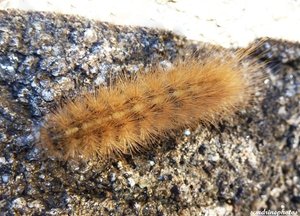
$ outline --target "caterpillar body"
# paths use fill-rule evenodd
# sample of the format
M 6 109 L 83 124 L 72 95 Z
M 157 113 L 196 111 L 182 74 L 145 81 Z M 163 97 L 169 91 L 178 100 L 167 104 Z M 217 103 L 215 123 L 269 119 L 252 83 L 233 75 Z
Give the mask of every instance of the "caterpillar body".
M 58 155 L 66 159 L 80 156 L 86 159 L 94 157 L 106 158 L 131 153 L 148 146 L 159 137 L 165 136 L 176 130 L 196 126 L 201 122 L 214 124 L 231 115 L 236 111 L 247 106 L 250 98 L 253 93 L 253 87 L 257 69 L 257 63 L 240 64 L 248 56 L 249 52 L 239 51 L 234 54 L 215 55 L 200 61 L 195 58 L 179 61 L 169 70 L 156 69 L 146 74 L 139 74 L 133 80 L 123 79 L 110 88 L 101 88 L 93 93 L 87 93 L 67 102 L 53 113 L 48 115 L 45 125 L 40 129 L 40 141 L 43 147 L 48 148 L 53 154 Z

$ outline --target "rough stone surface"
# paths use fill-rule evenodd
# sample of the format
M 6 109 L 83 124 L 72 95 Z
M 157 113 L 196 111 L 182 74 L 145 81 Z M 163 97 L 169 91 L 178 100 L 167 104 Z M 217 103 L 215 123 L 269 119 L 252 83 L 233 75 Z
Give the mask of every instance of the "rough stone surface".
M 102 163 L 91 161 L 84 163 L 73 161 L 63 162 L 49 156 L 35 144 L 39 126 L 43 123 L 44 116 L 67 98 L 71 98 L 83 91 L 90 91 L 99 86 L 110 85 L 117 76 L 124 75 L 133 76 L 137 72 L 148 69 L 157 64 L 163 67 L 170 65 L 175 58 L 194 50 L 201 54 L 206 51 L 203 44 L 192 42 L 168 32 L 145 28 L 122 27 L 65 15 L 47 14 L 35 12 L 0 11 L 0 199 L 1 215 L 197 215 L 201 214 L 230 215 L 249 215 L 251 210 L 299 210 L 300 206 L 300 55 L 300 44 L 268 39 L 255 54 L 267 65 L 263 71 L 265 78 L 257 82 L 263 88 L 254 98 L 253 106 L 249 109 L 240 111 L 232 120 L 221 124 L 219 129 L 199 127 L 195 130 L 186 130 L 178 133 L 176 137 L 161 140 L 154 149 L 132 156 L 127 156 L 121 161 L 113 160 Z

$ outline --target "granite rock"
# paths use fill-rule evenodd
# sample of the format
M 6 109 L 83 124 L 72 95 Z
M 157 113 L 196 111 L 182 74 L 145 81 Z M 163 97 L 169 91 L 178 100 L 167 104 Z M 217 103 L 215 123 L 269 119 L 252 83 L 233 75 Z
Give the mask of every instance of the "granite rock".
M 265 210 L 288 210 L 299 211 L 300 205 L 300 66 L 300 45 L 292 42 L 267 39 L 253 55 L 266 65 L 261 71 L 264 75 L 264 79 L 258 81 L 262 88 L 255 97 L 251 108 L 241 111 L 229 121 L 220 123 L 219 128 L 201 126 L 194 130 L 179 131 L 176 136 L 160 140 L 155 148 L 133 156 L 124 156 L 123 160 L 111 160 L 100 163 L 96 161 L 83 162 L 71 161 L 64 162 L 50 156 L 36 145 L 39 127 L 43 124 L 44 116 L 67 98 L 72 98 L 84 91 L 92 91 L 98 87 L 111 85 L 118 76 L 133 76 L 137 73 L 158 65 L 166 67 L 176 59 L 191 53 L 205 53 L 209 45 L 187 40 L 170 32 L 150 28 L 118 26 L 74 16 L 36 12 L 0 11 L 0 200 L 1 215 L 205 215 L 249 215 L 250 211 Z

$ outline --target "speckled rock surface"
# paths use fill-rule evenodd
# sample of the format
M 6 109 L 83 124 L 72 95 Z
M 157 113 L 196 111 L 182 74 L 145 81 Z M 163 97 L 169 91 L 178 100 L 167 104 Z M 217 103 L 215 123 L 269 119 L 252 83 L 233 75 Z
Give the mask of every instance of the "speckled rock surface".
M 116 76 L 123 74 L 131 76 L 141 70 L 146 70 L 156 64 L 163 66 L 169 64 L 177 57 L 192 49 L 205 51 L 202 45 L 192 42 L 168 32 L 144 28 L 121 27 L 69 16 L 49 14 L 12 11 L 0 11 L 0 205 L 1 215 L 205 215 L 249 215 L 251 210 L 291 210 L 299 212 L 300 206 L 300 69 L 300 45 L 283 41 L 267 40 L 256 54 L 268 65 L 263 71 L 265 78 L 261 81 L 262 90 L 255 98 L 251 109 L 241 111 L 229 122 L 222 123 L 219 129 L 202 127 L 192 131 L 188 130 L 178 133 L 178 137 L 161 140 L 155 149 L 131 156 L 126 156 L 123 161 L 112 160 L 102 163 L 94 161 L 83 163 L 73 161 L 63 162 L 49 156 L 35 146 L 35 138 L 46 114 L 67 97 L 74 97 L 84 90 L 93 90 L 96 86 L 109 85 Z

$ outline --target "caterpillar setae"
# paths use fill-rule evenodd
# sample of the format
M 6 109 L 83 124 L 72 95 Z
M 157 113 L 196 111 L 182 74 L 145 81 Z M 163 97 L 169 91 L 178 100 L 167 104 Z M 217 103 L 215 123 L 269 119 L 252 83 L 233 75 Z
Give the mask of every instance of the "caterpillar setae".
M 234 53 L 224 52 L 220 55 L 213 55 L 202 60 L 195 58 L 178 61 L 168 70 L 154 69 L 148 73 L 139 73 L 135 79 L 122 79 L 110 88 L 101 88 L 95 92 L 84 94 L 68 101 L 54 112 L 48 115 L 44 125 L 40 130 L 40 141 L 43 147 L 46 147 L 49 151 L 66 159 L 80 157 L 87 159 L 94 157 L 106 158 L 133 153 L 138 150 L 147 147 L 158 138 L 165 136 L 177 130 L 196 126 L 200 123 L 209 124 L 215 124 L 223 119 L 233 115 L 237 110 L 245 108 L 254 92 L 254 87 L 259 64 L 253 60 L 243 63 L 253 49 L 246 51 L 242 49 Z

